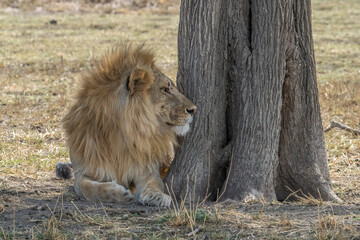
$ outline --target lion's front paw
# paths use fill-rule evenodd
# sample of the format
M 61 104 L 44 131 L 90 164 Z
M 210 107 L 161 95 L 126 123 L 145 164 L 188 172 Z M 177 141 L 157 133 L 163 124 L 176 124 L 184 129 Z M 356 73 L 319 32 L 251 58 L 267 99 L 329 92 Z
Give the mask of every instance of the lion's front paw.
M 126 190 L 122 195 L 122 201 L 125 202 L 131 203 L 133 201 L 134 197 L 134 196 L 131 192 L 130 190 Z
M 140 202 L 145 205 L 145 204 L 158 206 L 162 206 L 169 207 L 171 203 L 171 199 L 170 196 L 164 193 L 160 192 L 151 192 L 147 193 L 143 193 L 140 198 Z

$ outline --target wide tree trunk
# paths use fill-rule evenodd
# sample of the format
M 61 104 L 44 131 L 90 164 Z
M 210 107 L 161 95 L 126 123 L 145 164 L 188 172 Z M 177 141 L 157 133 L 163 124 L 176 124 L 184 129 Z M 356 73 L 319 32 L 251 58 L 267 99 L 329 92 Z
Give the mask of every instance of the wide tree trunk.
M 283 200 L 293 191 L 300 190 L 304 193 L 326 200 L 339 200 L 332 190 L 330 180 L 319 108 L 311 25 L 311 5 L 309 0 L 273 0 L 269 1 L 253 0 L 225 0 L 211 1 L 183 0 L 181 6 L 178 42 L 179 66 L 177 80 L 179 88 L 197 105 L 198 109 L 190 134 L 183 140 L 165 181 L 172 189 L 177 198 L 184 197 L 187 192 L 198 198 L 225 199 L 245 200 L 250 199 Z

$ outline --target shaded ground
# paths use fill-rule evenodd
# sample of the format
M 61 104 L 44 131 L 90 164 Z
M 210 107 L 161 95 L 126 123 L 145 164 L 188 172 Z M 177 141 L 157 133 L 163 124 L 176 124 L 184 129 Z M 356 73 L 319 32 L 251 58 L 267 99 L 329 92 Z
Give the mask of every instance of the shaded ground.
M 242 203 L 227 201 L 220 203 L 203 204 L 196 207 L 174 208 L 170 209 L 145 206 L 138 204 L 122 205 L 114 203 L 87 202 L 76 196 L 72 186 L 72 181 L 65 181 L 54 178 L 49 183 L 35 182 L 19 184 L 16 180 L 13 186 L 0 190 L 0 203 L 2 203 L 0 217 L 0 225 L 3 231 L 0 235 L 3 239 L 14 237 L 19 238 L 71 239 L 75 238 L 96 239 L 102 238 L 109 239 L 119 238 L 140 239 L 184 239 L 193 238 L 192 231 L 199 230 L 196 235 L 196 239 L 293 239 L 297 238 L 306 239 L 360 239 L 360 204 L 326 204 L 313 202 L 285 203 Z M 187 216 L 186 212 L 194 217 L 193 226 L 190 220 L 191 216 Z M 9 183 L 17 179 L 7 179 Z

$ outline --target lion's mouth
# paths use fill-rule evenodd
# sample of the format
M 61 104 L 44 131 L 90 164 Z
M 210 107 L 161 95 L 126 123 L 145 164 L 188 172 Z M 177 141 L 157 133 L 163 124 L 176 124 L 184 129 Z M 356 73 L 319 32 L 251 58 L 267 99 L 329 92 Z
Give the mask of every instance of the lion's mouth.
M 176 135 L 180 136 L 184 136 L 185 135 L 189 132 L 190 128 L 190 124 L 192 121 L 193 120 L 192 116 L 186 119 L 186 120 L 179 124 L 178 122 L 178 124 L 171 122 L 166 122 L 167 125 L 174 131 Z
M 193 119 L 193 117 L 191 116 L 189 117 L 188 118 L 184 120 L 179 122 L 180 123 L 169 122 L 165 122 L 168 126 L 173 127 L 183 127 L 192 123 Z
M 190 127 L 189 123 L 186 123 L 182 125 L 174 124 L 175 123 L 166 122 L 166 125 L 168 125 L 176 135 L 180 136 L 184 136 L 185 135 L 189 132 L 190 128 Z

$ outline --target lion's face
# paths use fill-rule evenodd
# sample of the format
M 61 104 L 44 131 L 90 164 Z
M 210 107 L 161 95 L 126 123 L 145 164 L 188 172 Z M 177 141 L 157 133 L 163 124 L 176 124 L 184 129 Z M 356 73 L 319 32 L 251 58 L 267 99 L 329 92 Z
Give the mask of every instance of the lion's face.
M 165 127 L 171 128 L 176 134 L 182 136 L 186 134 L 190 129 L 190 124 L 196 111 L 196 107 L 190 100 L 180 93 L 174 84 L 169 78 L 156 69 L 153 71 L 154 75 L 154 81 L 149 89 L 149 93 L 151 97 L 151 101 L 154 107 L 157 116 L 161 124 Z

